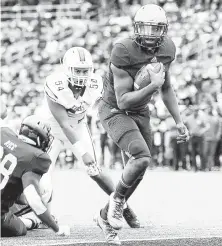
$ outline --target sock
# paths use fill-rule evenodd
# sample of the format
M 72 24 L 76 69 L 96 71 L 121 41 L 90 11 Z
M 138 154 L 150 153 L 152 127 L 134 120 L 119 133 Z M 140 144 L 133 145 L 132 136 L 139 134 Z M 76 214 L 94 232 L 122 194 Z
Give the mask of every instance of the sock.
M 34 228 L 35 224 L 35 222 L 31 219 L 20 217 L 20 218 L 25 225 L 27 230 L 30 230 Z
M 123 180 L 123 176 L 122 176 L 118 184 L 117 183 L 116 191 L 114 193 L 114 199 L 118 198 L 123 199 L 125 197 L 125 193 L 126 194 L 128 189 L 132 187 L 126 184 L 125 183 L 124 178 Z
M 127 191 L 125 195 L 125 200 L 127 201 L 136 189 L 139 184 L 142 180 L 142 178 L 138 178 L 133 184 Z

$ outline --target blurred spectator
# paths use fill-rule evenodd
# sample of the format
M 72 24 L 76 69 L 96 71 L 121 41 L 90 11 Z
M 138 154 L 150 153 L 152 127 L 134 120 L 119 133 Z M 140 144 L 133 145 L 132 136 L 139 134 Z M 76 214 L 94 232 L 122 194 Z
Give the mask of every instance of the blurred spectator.
M 199 168 L 203 170 L 205 166 L 204 159 L 204 151 L 203 153 L 204 145 L 204 134 L 208 129 L 210 127 L 208 123 L 207 125 L 205 122 L 203 113 L 198 106 L 194 106 L 193 109 L 194 112 L 185 119 L 186 120 L 185 122 L 189 130 L 191 138 L 190 140 L 191 150 L 191 165 L 194 169 L 196 172 Z M 197 163 L 197 155 L 199 158 L 199 162 L 197 166 Z
M 204 159 L 205 167 L 210 171 L 213 169 L 211 168 L 215 166 L 215 165 L 214 161 L 217 144 L 219 142 L 221 134 L 221 123 L 219 119 L 218 115 L 214 115 L 216 114 L 211 106 L 207 106 L 204 110 L 206 114 L 204 118 L 205 120 L 206 125 L 208 125 L 208 127 L 203 136 L 204 136 Z
M 45 77 L 60 63 L 60 59 L 66 50 L 72 46 L 83 46 L 89 50 L 93 56 L 95 71 L 103 76 L 105 71 L 112 45 L 120 38 L 133 35 L 132 18 L 136 11 L 145 1 L 136 0 L 106 1 L 87 1 L 81 0 L 75 1 L 67 0 L 43 1 L 4 1 L 0 2 L 2 7 L 1 38 L 1 93 L 7 104 L 9 113 L 12 120 L 27 116 L 36 110 L 41 104 L 43 96 L 43 85 Z M 214 107 L 215 115 L 208 115 L 207 119 L 214 122 L 221 121 L 222 113 L 222 88 L 221 84 L 222 76 L 222 30 L 221 26 L 222 18 L 222 9 L 220 0 L 199 1 L 181 0 L 172 1 L 162 0 L 156 1 L 166 9 L 169 20 L 169 27 L 168 34 L 173 40 L 177 49 L 176 57 L 171 69 L 171 80 L 174 88 L 177 92 L 180 102 L 190 114 L 187 123 L 197 116 L 192 115 L 192 105 L 196 105 L 200 109 L 204 103 Z M 156 94 L 149 106 L 153 115 L 154 142 L 154 164 L 162 166 L 171 162 L 176 170 L 181 164 L 183 168 L 187 168 L 187 160 L 190 152 L 191 165 L 196 169 L 198 165 L 195 156 L 203 155 L 197 150 L 201 148 L 201 138 L 195 130 L 191 130 L 193 135 L 191 139 L 189 148 L 186 146 L 176 145 L 173 126 L 169 123 L 168 114 L 160 100 L 160 96 Z M 212 158 L 217 166 L 221 166 L 221 135 L 215 135 L 214 140 L 208 138 L 210 134 L 206 132 L 204 145 L 211 154 L 211 161 L 207 160 L 208 165 L 214 165 Z M 101 130 L 101 164 L 104 164 L 105 148 L 110 152 L 109 140 Z M 118 163 L 121 159 L 117 148 L 113 145 L 112 152 L 114 156 L 113 163 Z M 209 141 L 214 141 L 214 150 L 209 148 Z M 71 161 L 72 159 L 65 150 L 65 156 Z M 92 115 L 92 122 L 92 129 L 96 127 Z M 99 137 L 95 137 L 95 141 L 99 142 Z M 20 5 L 29 5 L 24 8 Z M 192 124 L 189 128 L 196 127 Z

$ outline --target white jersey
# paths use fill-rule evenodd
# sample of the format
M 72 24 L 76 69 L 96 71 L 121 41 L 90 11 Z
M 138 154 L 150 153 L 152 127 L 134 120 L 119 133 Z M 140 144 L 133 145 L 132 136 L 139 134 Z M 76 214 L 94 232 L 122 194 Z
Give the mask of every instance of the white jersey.
M 76 99 L 73 94 L 68 81 L 66 75 L 60 72 L 54 72 L 46 78 L 46 81 L 44 87 L 45 95 L 51 100 L 61 105 L 66 108 L 69 118 L 70 124 L 74 125 L 85 118 L 85 115 L 88 108 L 92 106 L 101 95 L 103 86 L 102 79 L 100 75 L 93 73 L 90 80 L 89 84 L 85 88 L 82 94 Z M 47 120 L 52 124 L 57 124 L 57 123 L 50 111 L 50 110 L 46 101 L 47 115 L 43 116 Z

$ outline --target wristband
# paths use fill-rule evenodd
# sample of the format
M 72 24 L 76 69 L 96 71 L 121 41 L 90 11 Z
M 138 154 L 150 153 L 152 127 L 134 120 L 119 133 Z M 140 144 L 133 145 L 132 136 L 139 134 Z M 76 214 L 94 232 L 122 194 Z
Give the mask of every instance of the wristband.
M 81 157 L 86 153 L 87 153 L 86 147 L 85 149 L 84 147 L 80 141 L 78 141 L 72 145 L 72 149 L 75 155 L 76 154 L 77 156 L 81 156 Z
M 45 207 L 43 203 L 34 186 L 35 185 L 30 184 L 23 191 L 26 198 L 30 206 L 34 211 L 37 215 L 40 215 L 46 212 L 47 208 Z

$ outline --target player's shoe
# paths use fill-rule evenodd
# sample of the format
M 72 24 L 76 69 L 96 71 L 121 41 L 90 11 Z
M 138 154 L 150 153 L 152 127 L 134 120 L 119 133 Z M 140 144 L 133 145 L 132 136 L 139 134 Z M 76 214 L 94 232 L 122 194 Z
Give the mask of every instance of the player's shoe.
M 131 228 L 140 228 L 140 222 L 137 217 L 135 213 L 133 211 L 129 206 L 127 203 L 127 207 L 123 210 L 123 216 L 127 223 Z
M 106 242 L 110 244 L 111 245 L 121 245 L 121 243 L 117 234 L 117 233 L 111 226 L 108 222 L 108 221 L 103 219 L 100 214 L 100 211 L 99 211 L 94 218 L 94 220 L 101 229 L 102 230 L 106 240 Z
M 37 229 L 48 229 L 49 228 L 44 222 L 40 221 L 40 223 L 38 225 Z M 52 217 L 57 224 L 58 224 L 58 222 L 57 218 L 53 215 L 51 214 Z
M 122 199 L 118 198 L 114 199 L 114 194 L 113 192 L 110 196 L 109 201 L 109 207 L 107 215 L 107 218 L 109 223 L 114 229 L 118 230 L 122 228 L 124 223 L 123 214 L 123 208 L 125 201 L 125 199 Z
M 49 227 L 41 221 L 38 226 L 37 229 L 49 229 Z
M 40 220 L 39 219 L 31 218 L 26 218 L 31 221 L 32 224 L 30 228 L 27 229 L 29 230 L 38 229 L 40 224 Z

